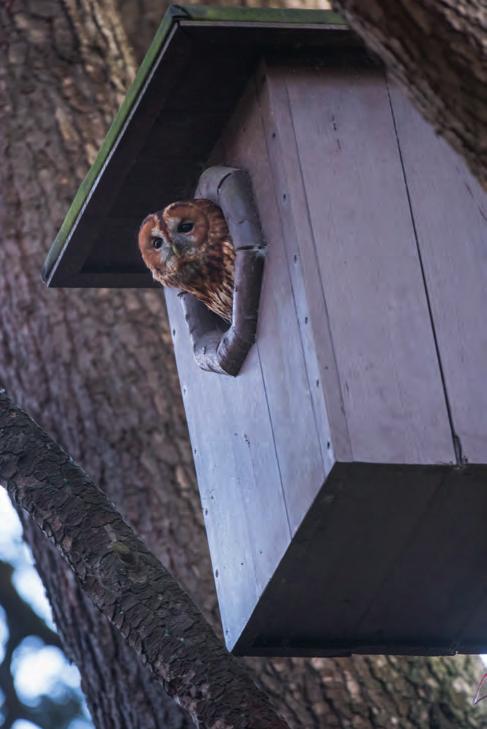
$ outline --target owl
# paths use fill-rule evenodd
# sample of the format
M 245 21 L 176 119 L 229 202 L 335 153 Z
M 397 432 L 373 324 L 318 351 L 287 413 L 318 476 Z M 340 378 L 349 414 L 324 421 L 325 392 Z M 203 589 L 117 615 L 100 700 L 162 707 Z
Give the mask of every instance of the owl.
M 217 205 L 206 199 L 173 202 L 161 211 L 149 214 L 143 221 L 139 229 L 138 242 L 143 259 L 152 274 L 153 278 L 165 286 L 174 287 L 191 294 L 201 301 L 212 311 L 227 321 L 231 323 L 234 280 L 235 251 L 223 213 Z

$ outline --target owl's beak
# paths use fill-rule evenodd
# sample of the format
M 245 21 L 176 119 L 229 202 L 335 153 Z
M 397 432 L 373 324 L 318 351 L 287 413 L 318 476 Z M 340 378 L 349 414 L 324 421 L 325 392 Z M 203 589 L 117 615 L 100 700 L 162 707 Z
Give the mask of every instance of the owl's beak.
M 167 264 L 173 256 L 179 257 L 180 252 L 174 244 L 171 244 L 165 240 L 164 244 L 160 250 L 160 256 L 162 264 Z

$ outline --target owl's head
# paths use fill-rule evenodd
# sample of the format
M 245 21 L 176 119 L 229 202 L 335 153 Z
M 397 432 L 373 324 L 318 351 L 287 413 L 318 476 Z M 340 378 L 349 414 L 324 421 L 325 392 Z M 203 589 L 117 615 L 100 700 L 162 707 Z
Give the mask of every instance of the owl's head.
M 189 283 L 192 277 L 198 276 L 201 265 L 211 251 L 211 245 L 229 236 L 227 226 L 220 209 L 210 201 L 201 199 L 174 202 L 161 211 L 150 214 L 143 221 L 139 230 L 138 239 L 139 246 L 143 259 L 155 278 L 165 285 L 178 286 L 184 281 Z

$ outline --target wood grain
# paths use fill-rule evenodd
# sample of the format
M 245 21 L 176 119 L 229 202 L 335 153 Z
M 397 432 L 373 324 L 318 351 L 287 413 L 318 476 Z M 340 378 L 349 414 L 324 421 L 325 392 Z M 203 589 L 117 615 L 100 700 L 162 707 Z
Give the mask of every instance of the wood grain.
M 323 458 L 323 446 L 317 426 L 317 412 L 313 394 L 315 388 L 306 365 L 303 343 L 304 321 L 300 319 L 297 309 L 295 292 L 289 272 L 289 262 L 284 244 L 283 226 L 276 201 L 275 185 L 268 160 L 261 109 L 252 84 L 222 142 L 226 162 L 246 168 L 251 175 L 267 247 L 266 262 L 259 314 L 257 346 L 272 426 L 285 503 L 292 534 L 296 530 L 324 481 L 331 465 Z
M 219 375 L 200 370 L 195 362 L 181 306 L 174 291 L 166 289 L 166 301 L 171 322 L 176 358 L 190 434 L 220 607 L 227 645 L 232 645 L 250 616 L 256 602 L 287 546 L 290 536 L 282 494 L 280 477 L 273 446 L 272 427 L 265 403 L 265 394 L 256 347 L 251 350 L 238 378 L 223 378 Z M 257 478 L 265 472 L 265 480 Z
M 350 440 L 353 460 L 380 463 L 446 463 L 454 461 L 451 433 L 411 218 L 385 82 L 380 70 L 282 70 L 271 72 L 270 85 L 286 86 L 297 143 L 298 159 L 293 160 L 294 175 L 288 173 L 287 181 L 293 202 L 295 181 L 301 177 L 306 195 L 311 234 L 299 238 L 301 259 L 311 259 L 321 278 L 322 321 L 327 318 Z M 294 210 L 296 229 L 304 216 L 301 205 Z M 276 107 L 274 119 L 278 128 L 280 108 Z M 280 146 L 285 156 L 289 148 Z
M 482 523 L 487 506 L 482 467 L 458 470 L 442 374 L 430 309 L 413 199 L 385 79 L 379 70 L 293 67 L 267 63 L 260 68 L 213 153 L 210 163 L 239 166 L 250 173 L 268 250 L 256 342 L 237 380 L 195 371 L 176 296 L 167 292 L 171 320 L 175 325 L 175 344 L 227 643 L 235 652 L 260 655 L 338 655 L 362 653 L 450 654 L 459 649 L 483 648 L 481 605 L 486 587 L 480 566 L 487 552 Z
M 441 139 L 397 89 L 393 88 L 391 94 L 399 141 L 432 310 L 436 334 L 454 427 L 461 449 L 461 457 L 468 462 L 487 463 L 487 389 L 484 384 L 487 367 L 487 194 L 469 171 L 464 161 Z

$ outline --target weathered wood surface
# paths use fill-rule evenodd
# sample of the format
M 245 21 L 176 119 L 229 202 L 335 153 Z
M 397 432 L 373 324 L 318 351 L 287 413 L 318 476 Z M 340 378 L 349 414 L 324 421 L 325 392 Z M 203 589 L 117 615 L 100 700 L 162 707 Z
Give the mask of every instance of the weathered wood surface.
M 380 70 L 288 69 L 270 70 L 269 87 L 281 93 L 272 109 L 278 137 L 285 87 L 296 140 L 296 155 L 288 164 L 287 184 L 293 205 L 295 185 L 303 185 L 307 208 L 300 205 L 293 210 L 297 229 L 303 217 L 308 214 L 311 234 L 299 237 L 301 259 L 311 260 L 321 276 L 321 327 L 327 317 L 353 460 L 370 462 L 421 463 L 446 463 L 454 460 L 450 428 L 403 175 L 385 81 Z M 281 144 L 280 153 L 285 157 L 293 153 L 287 145 Z
M 257 347 L 266 393 L 266 401 L 272 423 L 276 454 L 282 481 L 283 496 L 292 533 L 295 531 L 319 490 L 331 466 L 331 459 L 326 460 L 317 425 L 317 408 L 313 398 L 313 389 L 304 354 L 303 329 L 307 326 L 297 315 L 296 290 L 291 279 L 287 254 L 283 243 L 285 225 L 280 216 L 276 198 L 275 182 L 269 165 L 262 112 L 254 91 L 251 87 L 222 141 L 221 151 L 228 163 L 239 165 L 249 170 L 260 212 L 261 223 L 267 243 L 267 251 L 258 327 Z
M 422 259 L 448 398 L 455 432 L 458 437 L 462 458 L 469 462 L 487 463 L 487 388 L 485 384 L 487 369 L 487 194 L 469 171 L 464 161 L 431 128 L 397 88 L 392 88 L 391 98 L 418 241 Z
M 371 464 L 337 464 L 329 479 L 297 533 L 236 647 L 237 652 L 259 655 L 336 655 L 352 653 L 391 653 L 421 655 L 440 655 L 458 652 L 485 652 L 487 648 L 486 589 L 485 560 L 487 553 L 485 467 L 473 466 L 461 470 L 448 467 L 379 466 Z M 383 568 L 381 581 L 377 568 L 377 563 Z M 396 530 L 401 532 L 401 540 L 395 538 Z
M 199 372 L 194 363 L 177 297 L 169 290 L 166 295 L 175 338 L 176 354 L 195 457 L 203 506 L 226 634 L 227 643 L 233 644 L 249 618 L 250 613 L 288 545 L 291 537 L 323 483 L 326 473 L 307 372 L 300 340 L 300 326 L 296 318 L 294 297 L 282 240 L 282 226 L 275 201 L 272 180 L 268 164 L 259 106 L 252 87 L 235 117 L 236 127 L 231 124 L 219 148 L 217 161 L 244 167 L 251 173 L 265 237 L 269 245 L 262 290 L 257 339 L 237 379 L 220 381 L 213 374 Z M 298 346 L 289 347 L 289 341 L 297 342 Z
M 220 608 L 227 645 L 232 646 L 249 618 L 262 591 L 276 567 L 290 540 L 290 535 L 285 507 L 282 497 L 281 480 L 274 450 L 272 426 L 265 404 L 265 391 L 256 347 L 252 348 L 237 378 L 224 378 L 217 374 L 202 371 L 195 362 L 181 306 L 175 291 L 167 289 L 165 293 L 172 330 L 178 369 L 188 422 Z
M 343 405 L 338 374 L 326 309 L 324 309 L 319 271 L 312 256 L 301 256 L 302 241 L 312 238 L 305 191 L 302 182 L 295 136 L 285 88 L 267 83 L 267 67 L 262 67 L 260 75 L 260 90 L 259 99 L 277 209 L 275 214 L 280 222 L 285 257 L 289 273 L 308 379 L 316 422 L 326 473 L 330 471 L 336 458 L 351 459 L 350 440 Z M 279 121 L 279 134 L 276 128 Z
M 450 653 L 472 646 L 483 647 L 480 627 L 464 632 L 485 587 L 478 563 L 487 556 L 487 541 L 480 532 L 480 520 L 487 503 L 481 471 L 456 470 L 456 453 L 435 336 L 417 237 L 418 231 L 397 120 L 382 71 L 368 69 L 311 68 L 262 65 L 209 160 L 249 170 L 268 247 L 256 341 L 240 375 L 234 380 L 196 371 L 177 300 L 171 291 L 166 295 L 176 332 L 175 342 L 227 644 L 238 652 L 259 654 L 332 655 L 354 652 Z M 475 527 L 469 542 L 465 539 L 472 523 Z
M 265 593 L 237 648 L 245 653 L 287 655 L 336 655 L 354 652 L 389 653 L 399 646 L 406 652 L 428 653 L 428 640 L 419 641 L 419 628 L 425 624 L 432 625 L 431 608 L 420 615 L 414 608 L 414 595 L 400 607 L 402 625 L 418 632 L 418 642 L 406 641 L 401 631 L 383 630 L 367 617 L 368 608 L 378 594 L 384 599 L 381 589 L 384 581 L 413 540 L 420 519 L 443 481 L 445 467 L 381 466 L 374 464 L 336 464 L 331 474 L 301 526 Z M 436 597 L 434 582 L 430 580 L 421 586 L 426 604 Z M 426 563 L 431 554 L 426 550 L 422 556 Z M 443 642 L 443 652 L 448 652 L 447 640 Z

